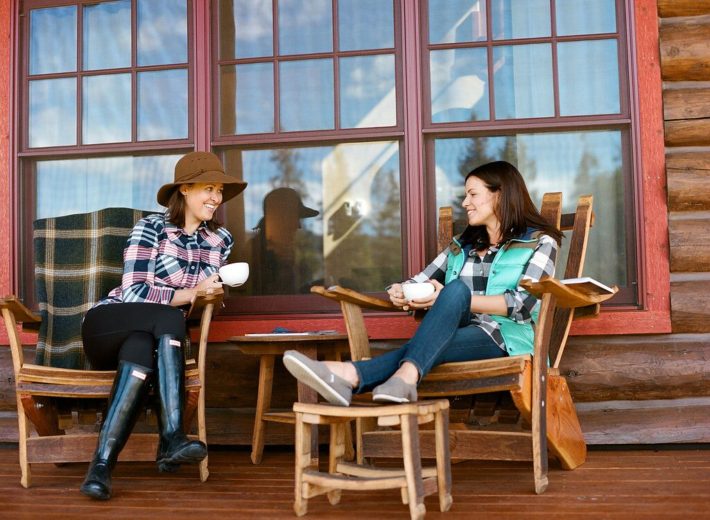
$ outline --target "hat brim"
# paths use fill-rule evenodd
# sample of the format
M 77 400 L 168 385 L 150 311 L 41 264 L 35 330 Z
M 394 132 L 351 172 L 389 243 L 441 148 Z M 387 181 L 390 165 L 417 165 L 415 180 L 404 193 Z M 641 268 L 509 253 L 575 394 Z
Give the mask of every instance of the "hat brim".
M 319 211 L 316 210 L 308 207 L 304 205 L 301 205 L 299 209 L 299 217 L 302 218 L 309 218 L 314 217 L 319 215 Z
M 219 171 L 214 170 L 201 173 L 200 175 L 187 181 L 169 183 L 162 186 L 157 193 L 157 200 L 160 205 L 167 207 L 171 196 L 174 191 L 179 185 L 201 183 L 208 184 L 212 183 L 217 184 L 223 184 L 222 203 L 225 203 L 239 194 L 246 188 L 247 183 L 234 178 Z

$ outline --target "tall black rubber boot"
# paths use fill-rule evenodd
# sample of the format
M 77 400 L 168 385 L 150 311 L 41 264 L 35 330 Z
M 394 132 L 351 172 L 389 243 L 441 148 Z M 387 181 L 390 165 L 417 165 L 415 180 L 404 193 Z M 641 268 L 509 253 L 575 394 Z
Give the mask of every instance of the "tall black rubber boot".
M 107 500 L 111 498 L 111 474 L 119 454 L 126 442 L 132 430 L 144 399 L 152 371 L 146 367 L 125 361 L 120 361 L 109 399 L 109 405 L 99 435 L 98 444 L 84 481 L 80 489 L 82 493 L 94 499 Z
M 202 441 L 190 441 L 183 430 L 182 426 L 184 402 L 184 361 L 182 343 L 172 335 L 164 335 L 159 338 L 156 357 L 157 377 L 157 386 L 159 397 L 160 410 L 157 415 L 160 435 L 156 460 L 160 472 L 173 472 L 183 463 L 200 463 L 207 455 L 207 447 Z

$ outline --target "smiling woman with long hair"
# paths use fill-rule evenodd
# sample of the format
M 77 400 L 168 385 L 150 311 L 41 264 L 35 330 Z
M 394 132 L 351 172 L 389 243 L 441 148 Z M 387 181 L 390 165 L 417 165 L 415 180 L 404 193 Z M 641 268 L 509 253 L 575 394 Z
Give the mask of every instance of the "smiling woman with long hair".
M 554 275 L 555 261 L 562 234 L 557 228 L 544 220 L 532 201 L 522 176 L 514 166 L 502 160 L 482 165 L 467 174 L 465 181 L 465 197 L 461 205 L 466 211 L 468 226 L 429 266 L 404 283 L 396 283 L 388 288 L 389 299 L 400 308 L 429 309 L 413 338 L 401 347 L 369 360 L 350 362 L 315 361 L 295 351 L 287 351 L 283 363 L 297 379 L 316 390 L 332 404 L 349 406 L 353 393 L 372 391 L 374 401 L 402 403 L 417 400 L 417 383 L 436 365 L 447 362 L 467 361 L 533 353 L 533 327 L 539 308 L 539 300 L 519 287 L 520 279 L 536 281 L 543 277 Z M 433 295 L 418 300 L 406 301 L 402 284 L 426 281 L 434 286 Z

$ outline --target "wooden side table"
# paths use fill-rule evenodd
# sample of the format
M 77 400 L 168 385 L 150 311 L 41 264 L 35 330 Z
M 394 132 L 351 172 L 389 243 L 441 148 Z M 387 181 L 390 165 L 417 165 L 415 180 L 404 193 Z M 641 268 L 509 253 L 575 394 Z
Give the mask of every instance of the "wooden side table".
M 273 334 L 236 336 L 229 339 L 239 351 L 249 355 L 258 355 L 260 359 L 257 399 L 253 432 L 251 458 L 253 464 L 259 464 L 262 458 L 264 443 L 265 426 L 267 421 L 295 424 L 294 412 L 270 412 L 273 382 L 274 357 L 283 355 L 286 350 L 296 350 L 313 359 L 317 359 L 318 353 L 331 360 L 340 360 L 341 354 L 349 352 L 348 336 L 344 334 L 313 334 Z M 298 401 L 302 403 L 317 403 L 318 397 L 316 391 L 298 382 Z M 313 452 L 317 460 L 318 446 L 317 430 L 313 436 Z

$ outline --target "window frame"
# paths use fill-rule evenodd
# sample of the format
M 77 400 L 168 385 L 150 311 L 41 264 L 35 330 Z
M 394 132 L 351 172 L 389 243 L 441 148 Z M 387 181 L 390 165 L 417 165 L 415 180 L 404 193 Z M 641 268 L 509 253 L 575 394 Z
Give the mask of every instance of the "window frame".
M 22 81 L 17 93 L 21 112 L 17 123 L 20 127 L 19 157 L 33 157 L 56 156 L 72 154 L 97 154 L 110 152 L 114 153 L 183 148 L 192 145 L 194 141 L 195 115 L 189 108 L 194 104 L 195 92 L 195 57 L 191 50 L 195 44 L 193 0 L 186 0 L 187 24 L 187 63 L 141 66 L 137 64 L 137 0 L 131 0 L 131 67 L 90 70 L 83 70 L 81 61 L 83 45 L 83 36 L 80 32 L 83 27 L 83 19 L 82 6 L 96 4 L 92 0 L 24 0 L 19 7 L 19 21 L 18 28 L 22 43 L 17 50 L 19 54 L 18 63 L 21 68 L 18 74 L 18 81 Z M 187 138 L 139 141 L 137 137 L 138 131 L 137 114 L 138 92 L 137 77 L 140 72 L 187 69 L 187 125 L 188 133 Z M 131 140 L 123 142 L 88 144 L 82 144 L 82 109 L 83 77 L 114 74 L 119 72 L 131 74 Z M 31 80 L 62 78 L 77 78 L 76 103 L 76 144 L 41 147 L 29 147 L 29 84 Z M 66 6 L 77 5 L 77 43 L 76 70 L 68 72 L 29 75 L 29 60 L 30 10 Z
M 637 263 L 640 307 L 615 306 L 607 307 L 597 319 L 573 323 L 572 333 L 611 335 L 670 332 L 670 273 L 667 210 L 665 195 L 665 167 L 658 31 L 655 0 L 625 0 L 624 6 L 628 22 L 627 53 L 630 75 L 630 109 L 637 131 L 630 151 L 634 157 L 635 224 L 638 241 L 639 258 Z M 415 111 L 421 98 L 421 57 L 418 52 L 421 14 L 418 10 L 408 10 L 396 0 L 398 6 L 394 17 L 401 19 L 402 34 L 396 36 L 402 45 L 402 52 L 412 67 L 402 71 L 402 130 L 386 135 L 401 140 L 403 229 L 407 235 L 405 269 L 413 271 L 425 258 L 424 234 L 411 231 L 423 230 L 426 217 L 421 201 L 426 192 L 423 171 L 426 156 L 423 144 L 425 131 L 419 132 L 421 116 Z M 18 2 L 0 12 L 0 19 L 7 23 L 1 30 L 9 33 L 11 52 L 0 58 L 0 69 L 12 80 L 0 86 L 0 103 L 12 116 L 0 126 L 8 126 L 5 141 L 11 154 L 0 162 L 0 190 L 9 194 L 10 203 L 6 218 L 0 220 L 1 233 L 7 246 L 6 269 L 0 277 L 0 286 L 8 294 L 17 291 L 21 266 L 19 243 L 23 238 L 19 225 L 26 202 L 20 199 L 19 164 L 24 158 L 34 154 L 24 154 L 19 144 L 21 85 L 18 69 L 22 18 Z M 195 67 L 189 86 L 195 88 L 192 104 L 194 144 L 177 144 L 169 150 L 206 150 L 220 145 L 219 139 L 212 139 L 209 112 L 213 93 L 203 88 L 210 80 L 209 42 L 199 41 L 210 32 L 210 2 L 194 2 L 189 10 L 193 17 L 187 31 L 195 37 L 194 45 L 188 49 Z M 343 328 L 339 315 L 292 314 L 276 316 L 231 316 L 217 319 L 212 328 L 210 341 L 223 341 L 234 334 L 272 330 L 274 323 L 303 330 L 315 328 Z M 416 326 L 404 318 L 387 313 L 367 316 L 371 336 L 375 339 L 401 338 L 412 332 Z M 291 135 L 280 138 L 279 143 L 321 141 L 322 135 Z M 46 155 L 71 156 L 75 150 L 43 149 Z M 92 145 L 91 153 L 114 151 L 113 146 Z M 31 5 L 60 5 L 64 3 L 38 0 Z M 264 144 L 259 139 L 243 140 L 240 145 Z M 360 136 L 353 132 L 352 139 L 379 137 L 378 133 Z M 156 150 L 154 145 L 142 147 L 146 151 Z

